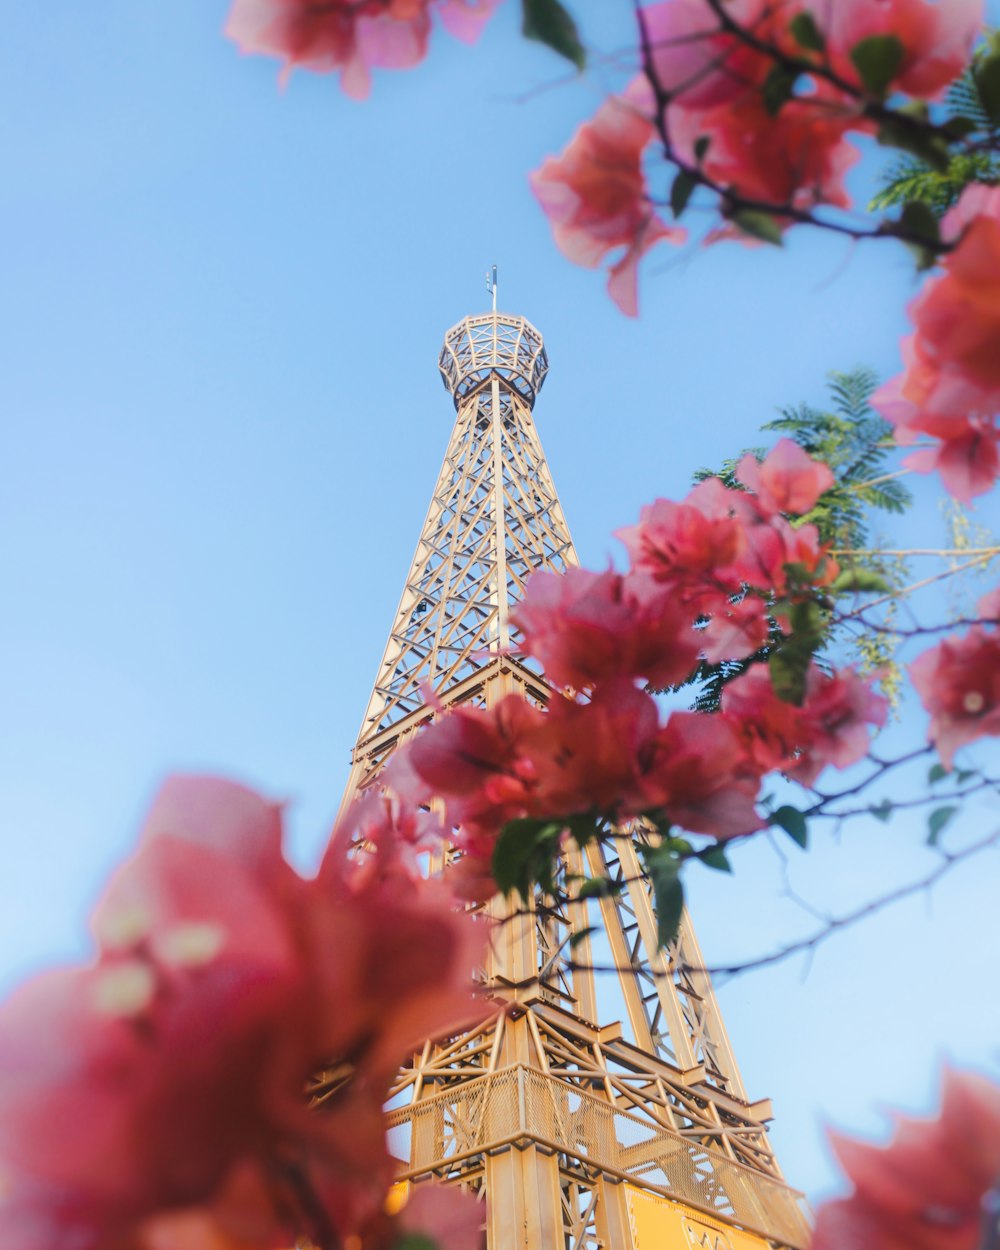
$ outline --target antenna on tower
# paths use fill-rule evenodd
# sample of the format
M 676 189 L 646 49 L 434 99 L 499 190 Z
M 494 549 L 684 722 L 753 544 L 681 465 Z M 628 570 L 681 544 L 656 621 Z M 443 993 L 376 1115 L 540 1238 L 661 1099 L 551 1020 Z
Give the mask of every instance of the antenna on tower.
M 497 307 L 497 266 L 493 264 L 492 268 L 487 270 L 486 277 L 486 286 L 492 297 L 492 311 L 496 313 Z

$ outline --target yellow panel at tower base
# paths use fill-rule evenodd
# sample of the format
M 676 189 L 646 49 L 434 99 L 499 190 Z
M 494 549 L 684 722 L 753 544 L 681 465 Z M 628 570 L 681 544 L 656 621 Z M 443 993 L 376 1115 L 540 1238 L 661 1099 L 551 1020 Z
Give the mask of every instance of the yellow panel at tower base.
M 626 1199 L 633 1250 L 768 1250 L 770 1244 L 761 1237 L 733 1227 L 715 1218 L 630 1185 L 625 1185 Z

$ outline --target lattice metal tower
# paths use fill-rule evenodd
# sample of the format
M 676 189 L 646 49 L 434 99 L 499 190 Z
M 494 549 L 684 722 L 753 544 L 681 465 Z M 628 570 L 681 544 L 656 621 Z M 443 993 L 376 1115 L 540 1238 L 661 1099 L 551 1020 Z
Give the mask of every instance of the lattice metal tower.
M 749 1102 L 688 917 L 673 948 L 658 951 L 651 899 L 632 840 L 620 839 L 609 845 L 567 852 L 567 871 L 609 877 L 621 885 L 616 896 L 561 907 L 539 895 L 527 916 L 500 898 L 489 909 L 500 920 L 483 979 L 508 1010 L 462 1035 L 429 1041 L 400 1073 L 390 1105 L 390 1146 L 400 1160 L 400 1180 L 415 1184 L 433 1177 L 486 1196 L 487 1250 L 759 1250 L 765 1244 L 804 1247 L 809 1233 L 798 1194 L 784 1183 L 767 1139 L 768 1101 Z M 543 704 L 551 693 L 542 673 L 508 654 L 517 639 L 508 614 L 535 568 L 561 571 L 578 561 L 533 421 L 532 409 L 549 367 L 540 333 L 524 318 L 494 313 L 466 318 L 447 333 L 439 364 L 458 414 L 353 755 L 345 802 L 370 783 L 397 745 L 434 715 L 420 692 L 428 682 L 446 707 L 471 702 L 489 706 L 513 690 Z M 569 965 L 570 937 L 595 927 L 573 945 L 573 964 L 590 965 L 596 952 L 623 971 L 600 980 Z

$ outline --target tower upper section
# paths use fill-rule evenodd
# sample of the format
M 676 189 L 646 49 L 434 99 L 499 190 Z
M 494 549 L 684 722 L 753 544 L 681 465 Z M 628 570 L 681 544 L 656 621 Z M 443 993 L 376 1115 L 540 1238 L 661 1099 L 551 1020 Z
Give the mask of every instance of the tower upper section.
M 523 317 L 494 312 L 465 318 L 447 332 L 439 360 L 439 366 L 445 386 L 452 395 L 457 409 L 463 398 L 483 385 L 495 373 L 520 395 L 531 408 L 548 370 L 548 362 L 541 333 Z

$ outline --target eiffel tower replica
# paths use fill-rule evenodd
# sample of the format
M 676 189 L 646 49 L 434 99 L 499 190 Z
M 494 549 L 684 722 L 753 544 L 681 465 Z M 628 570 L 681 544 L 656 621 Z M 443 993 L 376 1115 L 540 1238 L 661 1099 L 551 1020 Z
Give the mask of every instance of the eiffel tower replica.
M 615 887 L 603 898 L 565 904 L 538 895 L 530 908 L 498 896 L 487 909 L 497 923 L 482 982 L 505 1010 L 457 1036 L 429 1040 L 400 1072 L 388 1106 L 389 1140 L 403 1188 L 432 1179 L 466 1188 L 484 1197 L 487 1250 L 757 1250 L 767 1246 L 804 1247 L 809 1233 L 800 1193 L 785 1185 L 768 1141 L 769 1100 L 749 1102 L 688 915 L 673 946 L 659 950 L 652 900 L 632 839 L 566 850 L 565 873 L 609 878 Z M 513 691 L 544 705 L 552 691 L 535 663 L 516 658 L 517 635 L 509 614 L 536 568 L 562 572 L 578 560 L 531 414 L 549 366 L 541 335 L 525 318 L 497 313 L 493 312 L 461 320 L 446 336 L 438 365 L 458 414 L 352 757 L 345 804 L 372 783 L 397 746 L 439 713 L 423 699 L 429 686 L 446 709 L 462 704 L 490 706 Z M 614 965 L 615 974 L 594 978 L 593 964 Z

